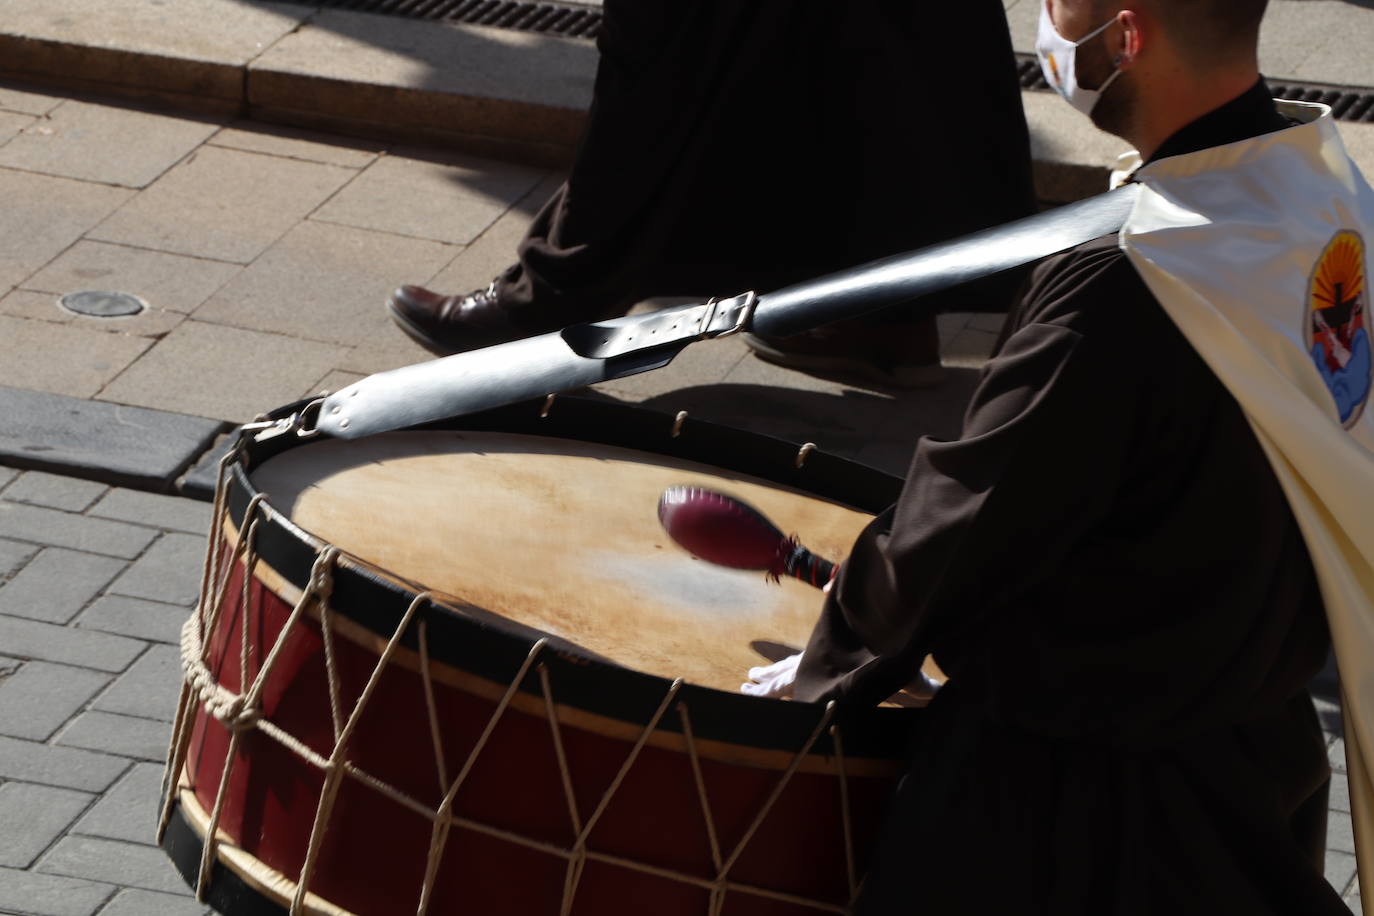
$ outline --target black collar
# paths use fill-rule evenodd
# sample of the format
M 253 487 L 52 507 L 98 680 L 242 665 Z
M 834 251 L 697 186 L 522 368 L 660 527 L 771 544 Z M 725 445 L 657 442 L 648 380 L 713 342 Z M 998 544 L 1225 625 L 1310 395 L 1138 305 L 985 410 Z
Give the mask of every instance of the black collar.
M 1269 89 L 1262 78 L 1254 86 L 1236 98 L 1183 127 L 1165 141 L 1150 158 L 1149 162 L 1173 156 L 1181 155 L 1246 139 L 1289 127 L 1294 122 L 1278 113 Z

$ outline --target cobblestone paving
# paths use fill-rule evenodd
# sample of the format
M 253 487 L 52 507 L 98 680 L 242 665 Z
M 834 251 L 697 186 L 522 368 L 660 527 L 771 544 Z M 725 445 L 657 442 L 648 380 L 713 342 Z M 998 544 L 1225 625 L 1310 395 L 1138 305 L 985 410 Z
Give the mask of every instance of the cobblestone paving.
M 153 840 L 158 788 L 179 677 L 177 633 L 195 598 L 209 505 L 195 501 L 138 492 L 37 472 L 19 473 L 0 467 L 0 772 L 0 916 L 189 916 L 211 912 L 198 904 Z M 1325 874 L 1358 911 L 1359 902 L 1338 705 L 1319 700 L 1334 770 Z

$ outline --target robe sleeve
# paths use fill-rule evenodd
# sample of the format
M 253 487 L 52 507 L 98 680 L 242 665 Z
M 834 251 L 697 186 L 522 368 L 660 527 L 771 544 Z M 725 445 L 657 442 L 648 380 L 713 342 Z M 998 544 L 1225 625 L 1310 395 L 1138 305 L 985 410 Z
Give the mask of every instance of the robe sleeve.
M 862 704 L 878 703 L 913 679 L 926 655 L 933 653 L 948 673 L 956 677 L 960 648 L 978 639 L 979 628 L 999 626 L 998 615 L 1028 612 L 1018 600 L 1048 577 L 1061 574 L 1081 537 L 1109 514 L 1138 428 L 1135 403 L 1142 385 L 1141 356 L 1131 344 L 1129 313 L 1141 309 L 1141 302 L 1111 302 L 1115 298 L 1132 299 L 1126 259 L 1108 253 L 1085 262 L 1059 262 L 1034 280 L 1021 310 L 1021 321 L 983 371 L 957 441 L 921 440 L 899 500 L 864 529 L 841 569 L 803 656 L 795 691 L 797 699 Z M 1088 304 L 1121 304 L 1120 315 L 1084 307 Z

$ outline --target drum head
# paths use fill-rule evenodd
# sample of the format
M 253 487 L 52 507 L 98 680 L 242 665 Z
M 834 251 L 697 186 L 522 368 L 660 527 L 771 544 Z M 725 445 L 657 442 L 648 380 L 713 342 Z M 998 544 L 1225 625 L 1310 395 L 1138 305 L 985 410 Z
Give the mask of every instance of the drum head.
M 737 690 L 749 667 L 771 660 L 758 650 L 770 642 L 800 652 L 817 618 L 823 598 L 819 590 L 794 580 L 768 584 L 762 572 L 729 570 L 694 559 L 668 538 L 657 521 L 658 496 L 669 486 L 688 484 L 720 490 L 750 503 L 821 556 L 841 560 L 871 516 L 767 481 L 636 450 L 551 438 L 497 432 L 429 431 L 387 434 L 353 442 L 327 441 L 288 451 L 263 463 L 250 477 L 273 506 L 309 533 L 414 585 L 566 639 L 624 666 L 725 690 Z

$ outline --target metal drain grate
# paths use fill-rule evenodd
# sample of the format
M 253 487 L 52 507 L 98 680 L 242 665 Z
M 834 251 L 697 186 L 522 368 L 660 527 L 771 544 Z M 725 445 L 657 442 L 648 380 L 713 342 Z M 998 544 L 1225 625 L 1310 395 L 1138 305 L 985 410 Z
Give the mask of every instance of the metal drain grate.
M 603 13 L 597 8 L 545 2 L 523 2 L 519 0 L 308 0 L 308 5 L 388 15 L 480 25 L 540 33 L 569 38 L 595 39 L 599 32 Z
M 1299 101 L 1318 102 L 1331 106 L 1335 119 L 1374 123 L 1374 91 L 1322 84 L 1300 83 L 1288 80 L 1270 80 L 1269 85 L 1275 97 Z M 1033 55 L 1017 53 L 1019 79 L 1022 87 L 1026 89 L 1051 91 L 1042 74 L 1038 62 Z

